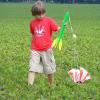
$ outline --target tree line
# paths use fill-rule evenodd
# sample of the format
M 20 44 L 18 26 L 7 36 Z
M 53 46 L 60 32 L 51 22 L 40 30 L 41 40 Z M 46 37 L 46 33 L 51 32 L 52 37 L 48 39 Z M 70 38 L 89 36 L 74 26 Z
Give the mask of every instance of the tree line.
M 41 0 L 41 1 L 53 3 L 100 3 L 100 0 Z M 38 0 L 0 0 L 2 2 L 33 2 Z

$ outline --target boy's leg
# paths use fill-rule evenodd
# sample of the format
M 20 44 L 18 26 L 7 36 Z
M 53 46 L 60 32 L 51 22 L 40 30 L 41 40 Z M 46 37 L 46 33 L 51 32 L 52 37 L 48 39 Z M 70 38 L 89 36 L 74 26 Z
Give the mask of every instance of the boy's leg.
M 39 73 L 43 72 L 43 67 L 40 63 L 40 55 L 38 51 L 32 50 L 31 51 L 30 56 L 29 67 L 28 80 L 28 85 L 33 85 L 35 77 L 35 73 L 38 72 Z
M 28 75 L 28 85 L 33 85 L 35 77 L 35 72 L 30 71 Z
M 54 82 L 54 74 L 48 74 L 48 81 L 50 85 Z
M 54 72 L 56 71 L 56 67 L 55 60 L 54 58 L 52 49 L 51 48 L 46 51 L 45 52 L 41 52 L 41 55 L 44 67 L 43 65 L 43 69 L 44 71 L 48 76 L 48 80 L 49 84 L 52 84 L 54 81 Z

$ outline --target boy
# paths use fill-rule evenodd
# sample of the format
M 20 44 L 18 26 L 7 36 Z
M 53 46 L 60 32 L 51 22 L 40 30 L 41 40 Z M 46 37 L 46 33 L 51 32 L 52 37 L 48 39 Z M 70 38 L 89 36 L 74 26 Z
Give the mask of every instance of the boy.
M 36 72 L 40 73 L 43 72 L 48 75 L 48 80 L 49 84 L 53 84 L 52 83 L 54 79 L 54 75 L 53 77 L 55 70 L 56 72 L 56 66 L 53 54 L 52 47 L 51 49 L 52 42 L 51 38 L 53 30 L 54 31 L 59 31 L 60 29 L 60 28 L 53 19 L 49 18 L 50 17 L 45 16 L 45 7 L 43 3 L 44 2 L 38 1 L 34 3 L 31 10 L 32 14 L 35 18 L 30 22 L 30 26 L 31 40 L 31 51 L 29 65 L 28 83 L 29 85 L 33 85 L 34 81 L 35 75 Z

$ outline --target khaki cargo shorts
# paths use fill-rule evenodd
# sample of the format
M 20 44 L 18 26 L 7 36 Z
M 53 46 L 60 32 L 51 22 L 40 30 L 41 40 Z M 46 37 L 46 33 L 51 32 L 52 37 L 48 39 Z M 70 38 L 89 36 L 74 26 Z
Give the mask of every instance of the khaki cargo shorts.
M 55 60 L 53 54 L 52 48 L 47 49 L 49 50 L 43 51 L 39 51 L 31 50 L 30 56 L 29 67 L 29 71 L 32 71 L 40 73 L 44 72 L 46 74 L 52 74 L 56 71 L 56 67 Z

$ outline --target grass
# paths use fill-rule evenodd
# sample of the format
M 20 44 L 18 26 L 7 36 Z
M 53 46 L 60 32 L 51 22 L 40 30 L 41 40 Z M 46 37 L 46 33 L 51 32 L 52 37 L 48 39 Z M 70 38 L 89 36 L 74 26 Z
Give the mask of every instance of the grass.
M 100 5 L 93 5 L 85 4 L 87 5 L 82 4 L 70 5 L 50 4 L 46 5 L 47 7 L 47 15 L 55 19 L 58 23 L 60 26 L 64 14 L 66 10 L 70 11 L 71 19 L 75 34 L 76 33 L 77 34 L 76 47 L 78 51 L 79 55 L 79 64 L 80 64 L 90 72 L 92 79 L 93 80 L 88 81 L 81 85 L 76 84 L 72 82 L 72 81 L 68 75 L 68 70 L 74 67 L 75 65 L 73 61 L 73 41 L 72 34 L 71 34 L 66 30 L 65 30 L 63 38 L 63 47 L 62 51 L 58 51 L 57 49 L 54 49 L 54 53 L 56 61 L 57 67 L 57 71 L 55 74 L 55 80 L 56 84 L 53 88 L 49 88 L 47 84 L 47 76 L 43 74 L 37 74 L 35 82 L 33 86 L 29 87 L 27 84 L 28 64 L 29 60 L 30 42 L 29 23 L 32 18 L 30 11 L 32 4 L 11 4 L 9 3 L 5 4 L 1 3 L 0 6 L 0 100 L 75 100 L 73 99 L 80 100 L 99 100 L 100 98 L 99 92 L 100 82 L 99 78 L 100 76 L 100 22 Z M 53 37 L 54 38 L 58 35 L 54 34 Z

